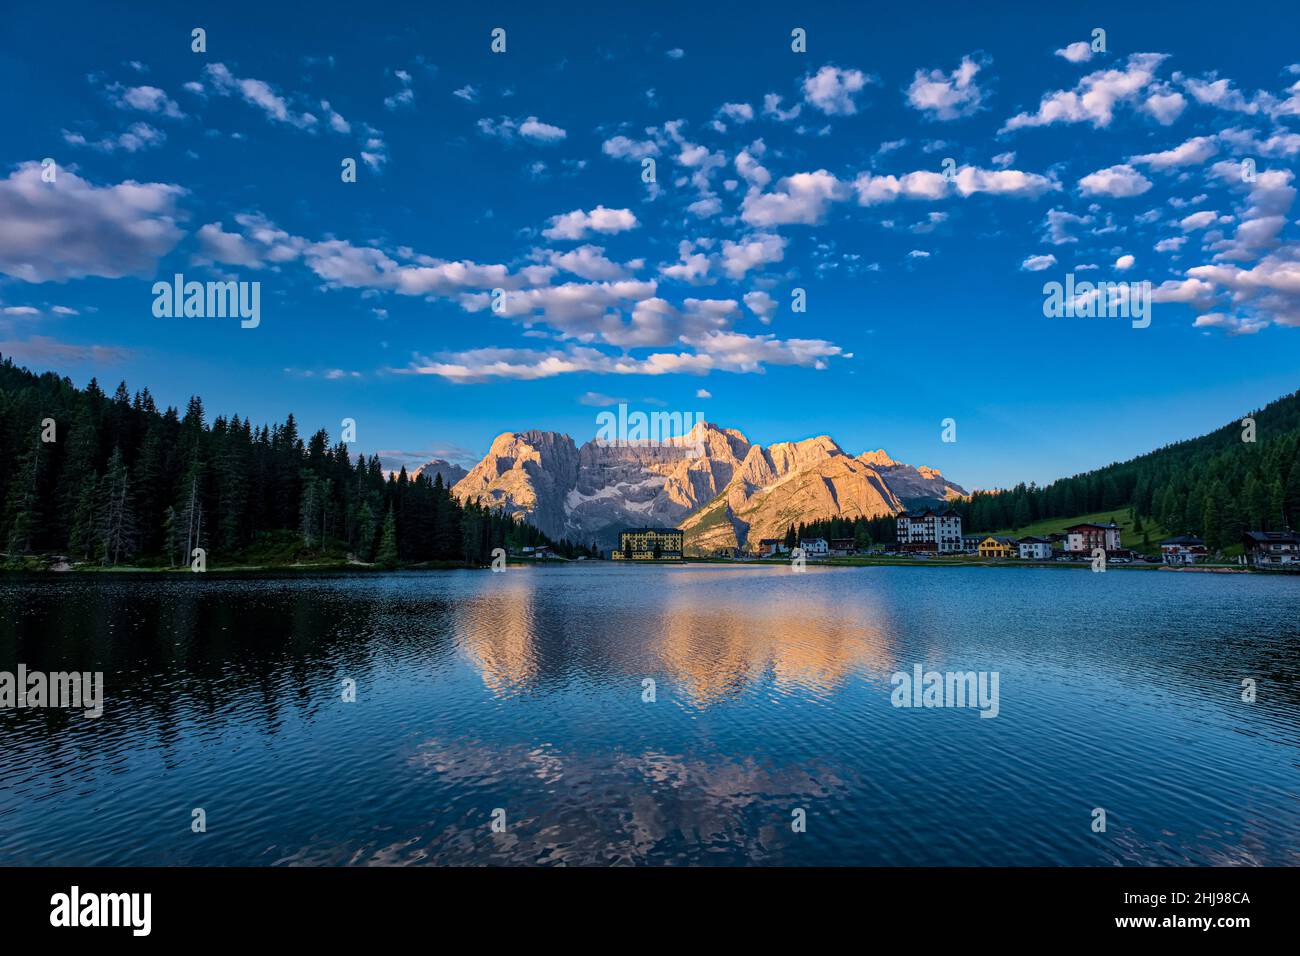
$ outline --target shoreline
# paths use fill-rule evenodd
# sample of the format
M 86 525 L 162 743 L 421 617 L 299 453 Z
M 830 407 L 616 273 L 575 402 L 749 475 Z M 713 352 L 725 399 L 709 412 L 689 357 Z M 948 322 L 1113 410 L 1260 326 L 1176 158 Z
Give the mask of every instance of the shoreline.
M 6 577 L 49 578 L 108 576 L 177 576 L 201 573 L 207 576 L 234 578 L 284 578 L 316 575 L 336 577 L 408 572 L 465 570 L 470 571 L 490 570 L 490 565 L 467 565 L 454 562 L 425 562 L 388 568 L 356 562 L 330 562 L 317 564 L 269 565 L 235 565 L 196 572 L 184 567 L 121 566 L 107 567 L 94 566 L 0 567 L 0 581 Z M 977 568 L 1041 568 L 1061 570 L 1092 570 L 1089 560 L 1076 562 L 986 559 L 982 560 L 888 558 L 872 556 L 847 556 L 825 559 L 809 559 L 807 565 L 816 567 Z M 632 563 L 598 560 L 581 561 L 561 559 L 510 558 L 509 565 L 549 566 L 589 565 L 676 567 L 690 565 L 720 565 L 740 567 L 789 567 L 788 559 L 765 559 L 743 560 L 707 557 L 688 557 L 677 561 L 645 561 Z M 1300 575 L 1300 568 L 1289 570 L 1236 565 L 1177 566 L 1138 563 L 1134 564 L 1108 564 L 1106 571 L 1150 571 L 1205 574 L 1261 574 Z

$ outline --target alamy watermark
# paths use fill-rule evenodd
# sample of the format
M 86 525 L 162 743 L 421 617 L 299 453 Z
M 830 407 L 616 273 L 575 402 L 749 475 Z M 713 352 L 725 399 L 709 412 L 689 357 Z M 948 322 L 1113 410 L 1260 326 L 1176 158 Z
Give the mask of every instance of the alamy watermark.
M 655 447 L 660 446 L 694 450 L 697 455 L 703 453 L 702 440 L 689 445 L 684 441 L 696 426 L 706 421 L 703 412 L 652 412 L 634 411 L 629 414 L 627 403 L 619 403 L 618 412 L 604 411 L 597 414 L 596 421 L 598 427 L 595 444 L 600 447 Z
M 1051 281 L 1044 284 L 1042 290 L 1044 296 L 1043 315 L 1049 318 L 1074 317 L 1097 318 L 1131 318 L 1132 328 L 1147 328 L 1151 321 L 1151 284 L 1147 279 L 1140 282 L 1118 281 L 1076 282 L 1073 272 L 1066 274 L 1066 283 Z
M 16 673 L 0 670 L 0 709 L 48 708 L 63 709 L 82 709 L 86 718 L 97 718 L 102 715 L 104 699 L 103 691 L 104 677 L 103 672 L 55 672 L 47 674 L 40 671 L 29 671 L 25 664 L 18 664 Z
M 979 710 L 981 719 L 997 717 L 1000 709 L 999 698 L 1000 672 L 951 672 L 923 671 L 922 665 L 915 664 L 911 673 L 903 671 L 895 672 L 891 678 L 891 704 L 898 708 L 974 708 Z
M 183 274 L 174 274 L 173 282 L 159 281 L 152 286 L 154 316 L 160 318 L 188 317 L 209 318 L 240 317 L 240 328 L 256 328 L 260 323 L 260 281 L 211 281 L 205 282 L 185 281 Z

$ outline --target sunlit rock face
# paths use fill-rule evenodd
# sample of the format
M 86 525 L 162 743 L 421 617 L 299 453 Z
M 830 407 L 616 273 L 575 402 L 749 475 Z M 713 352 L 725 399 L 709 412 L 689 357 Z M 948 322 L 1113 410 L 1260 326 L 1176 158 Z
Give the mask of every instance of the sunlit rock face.
M 553 538 L 614 548 L 619 529 L 637 526 L 673 526 L 686 530 L 688 552 L 703 553 L 783 535 L 789 524 L 829 517 L 875 517 L 901 511 L 910 498 L 942 499 L 966 494 L 937 471 L 894 462 L 881 450 L 852 458 L 828 436 L 762 446 L 751 443 L 742 432 L 701 422 L 683 436 L 659 442 L 586 443 L 579 448 L 568 435 L 545 431 L 506 432 L 496 437 L 487 455 L 455 484 L 452 492 L 463 501 L 477 499 L 525 519 Z

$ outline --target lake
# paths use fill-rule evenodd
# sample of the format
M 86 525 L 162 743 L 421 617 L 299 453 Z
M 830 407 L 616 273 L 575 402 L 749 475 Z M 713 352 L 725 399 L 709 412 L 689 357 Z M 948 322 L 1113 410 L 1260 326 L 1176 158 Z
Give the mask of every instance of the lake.
M 260 579 L 98 575 L 0 579 L 0 670 L 103 670 L 106 698 L 102 718 L 55 710 L 0 710 L 0 864 L 139 865 L 671 864 L 676 865 L 1197 865 L 1300 863 L 1300 577 L 1113 570 L 864 567 L 631 566 L 580 563 L 489 571 L 440 571 Z M 894 707 L 891 675 L 923 670 L 998 674 L 996 718 L 969 707 Z M 203 809 L 207 832 L 191 832 L 195 809 Z M 1106 832 L 1093 832 L 1094 809 L 1105 810 Z M 1255 701 L 1243 702 L 1243 679 L 1255 680 Z M 355 702 L 344 701 L 345 681 L 355 681 Z

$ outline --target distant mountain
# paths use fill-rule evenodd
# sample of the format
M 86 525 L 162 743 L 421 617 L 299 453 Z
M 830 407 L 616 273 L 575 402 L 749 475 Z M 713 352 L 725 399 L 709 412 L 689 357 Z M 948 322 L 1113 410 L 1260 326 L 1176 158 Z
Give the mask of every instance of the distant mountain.
M 933 469 L 895 462 L 882 450 L 853 458 L 827 436 L 763 446 L 751 443 L 742 432 L 700 422 L 685 436 L 655 445 L 586 443 L 579 448 L 568 435 L 541 431 L 507 432 L 496 437 L 487 455 L 454 486 L 453 493 L 463 501 L 476 499 L 524 518 L 551 537 L 616 546 L 618 530 L 632 526 L 670 526 L 685 529 L 687 551 L 700 553 L 783 535 L 789 524 L 829 517 L 875 517 L 899 512 L 912 499 L 942 500 L 964 496 L 966 492 Z
M 432 480 L 436 474 L 441 474 L 445 486 L 450 487 L 464 478 L 468 473 L 466 469 L 461 466 L 442 459 L 433 459 L 415 470 L 411 478 L 424 473 Z

